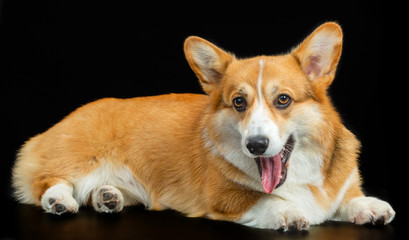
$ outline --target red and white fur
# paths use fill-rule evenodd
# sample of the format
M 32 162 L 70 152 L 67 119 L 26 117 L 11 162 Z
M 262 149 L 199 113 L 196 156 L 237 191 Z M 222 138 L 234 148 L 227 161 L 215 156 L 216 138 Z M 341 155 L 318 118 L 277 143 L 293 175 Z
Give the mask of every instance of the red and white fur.
M 334 78 L 342 47 L 342 31 L 336 23 L 324 23 L 288 54 L 239 59 L 201 38 L 188 37 L 184 48 L 187 59 L 207 95 L 191 94 L 175 94 L 127 99 L 102 99 L 79 108 L 47 131 L 32 138 L 21 148 L 13 170 L 13 185 L 17 199 L 23 203 L 40 205 L 46 212 L 55 214 L 76 213 L 82 205 L 91 205 L 99 212 L 119 212 L 126 206 L 141 204 L 152 210 L 174 209 L 189 216 L 231 221 L 258 228 L 306 230 L 312 224 L 319 224 L 327 220 L 336 220 L 357 223 L 387 224 L 394 218 L 395 212 L 387 202 L 363 195 L 357 161 L 360 144 L 353 134 L 345 128 L 326 91 Z M 290 147 L 289 157 L 283 156 Z

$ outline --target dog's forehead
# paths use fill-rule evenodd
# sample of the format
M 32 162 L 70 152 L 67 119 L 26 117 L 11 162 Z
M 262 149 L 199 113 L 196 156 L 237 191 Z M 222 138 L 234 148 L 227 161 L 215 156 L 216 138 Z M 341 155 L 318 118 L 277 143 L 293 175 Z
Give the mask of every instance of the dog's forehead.
M 252 58 L 235 61 L 231 65 L 226 73 L 226 82 L 231 90 L 241 88 L 238 86 L 246 86 L 246 88 L 250 88 L 257 89 L 259 83 L 264 87 L 273 85 L 278 88 L 288 88 L 296 90 L 302 88 L 308 88 L 308 82 L 296 59 L 290 55 L 283 55 L 281 56 L 263 56 Z

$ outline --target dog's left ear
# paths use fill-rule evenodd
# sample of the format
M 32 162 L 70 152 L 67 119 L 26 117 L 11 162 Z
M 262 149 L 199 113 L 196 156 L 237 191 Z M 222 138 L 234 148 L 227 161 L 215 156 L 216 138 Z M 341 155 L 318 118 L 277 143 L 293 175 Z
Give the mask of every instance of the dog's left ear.
M 204 90 L 209 95 L 214 89 L 218 88 L 218 85 L 221 81 L 229 64 L 234 58 L 234 56 L 229 54 L 211 43 L 199 37 L 192 36 L 187 38 L 184 45 L 184 49 L 186 58 L 190 66 L 195 73 L 199 79 L 202 86 Z
M 299 61 L 302 69 L 309 79 L 314 80 L 319 80 L 319 85 L 327 87 L 332 83 L 341 54 L 342 48 L 342 31 L 339 25 L 333 22 L 328 22 L 320 26 L 301 43 L 292 53 Z

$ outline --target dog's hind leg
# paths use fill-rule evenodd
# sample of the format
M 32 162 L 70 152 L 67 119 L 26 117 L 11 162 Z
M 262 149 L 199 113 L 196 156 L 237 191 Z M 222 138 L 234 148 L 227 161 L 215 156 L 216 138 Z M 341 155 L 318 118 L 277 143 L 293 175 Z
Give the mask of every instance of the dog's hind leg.
M 39 196 L 42 208 L 48 213 L 60 215 L 64 213 L 74 213 L 78 212 L 79 206 L 77 202 L 73 197 L 73 186 L 71 183 L 64 179 L 56 177 L 48 177 L 34 182 L 33 187 L 33 193 L 38 196 Z
M 124 198 L 120 190 L 119 191 L 116 187 L 109 185 L 104 185 L 100 187 L 96 189 L 95 189 L 92 195 L 92 205 L 97 212 L 101 212 L 110 213 L 120 212 L 123 208 L 124 204 Z

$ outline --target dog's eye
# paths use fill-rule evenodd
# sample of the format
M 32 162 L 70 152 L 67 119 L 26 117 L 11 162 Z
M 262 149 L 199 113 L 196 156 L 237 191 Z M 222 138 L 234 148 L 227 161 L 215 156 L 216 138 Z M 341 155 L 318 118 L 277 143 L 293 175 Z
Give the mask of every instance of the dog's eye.
M 241 112 L 245 111 L 247 106 L 247 104 L 244 98 L 242 97 L 237 97 L 233 99 L 233 106 L 236 111 Z
M 276 107 L 280 108 L 284 108 L 288 107 L 292 100 L 291 97 L 285 94 L 282 94 L 278 96 L 276 100 Z

